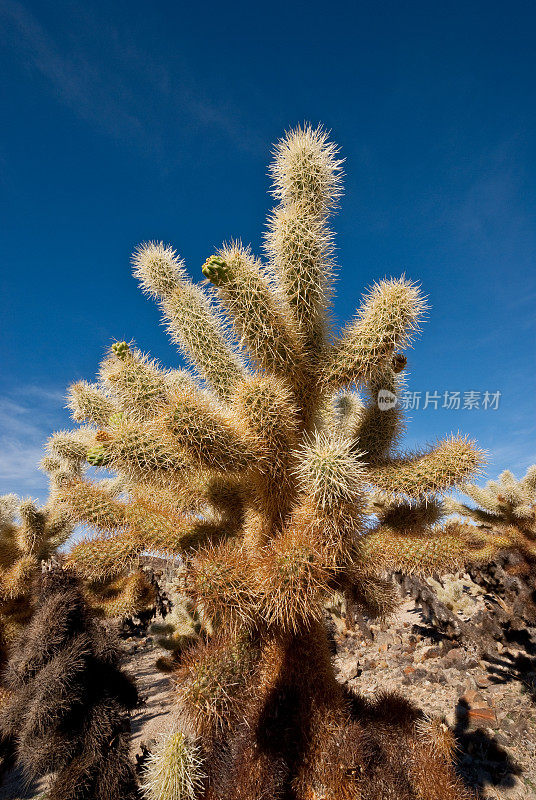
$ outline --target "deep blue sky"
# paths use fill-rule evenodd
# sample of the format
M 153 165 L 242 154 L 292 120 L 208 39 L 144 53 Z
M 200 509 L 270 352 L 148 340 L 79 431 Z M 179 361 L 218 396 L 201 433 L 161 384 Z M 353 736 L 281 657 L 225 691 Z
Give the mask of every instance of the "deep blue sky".
M 46 498 L 46 481 L 35 468 L 43 440 L 53 429 L 69 425 L 62 395 L 70 381 L 93 378 L 105 347 L 115 338 L 132 339 L 170 367 L 179 364 L 175 348 L 167 343 L 155 305 L 141 295 L 130 273 L 129 255 L 139 241 L 153 237 L 172 243 L 186 259 L 192 274 L 200 277 L 200 264 L 224 238 L 241 237 L 259 252 L 265 215 L 271 205 L 266 173 L 271 143 L 299 121 L 324 122 L 346 158 L 346 193 L 335 221 L 340 265 L 336 318 L 343 323 L 353 312 L 363 288 L 379 277 L 404 273 L 423 284 L 432 305 L 429 322 L 410 357 L 410 391 L 501 391 L 499 410 L 415 410 L 409 422 L 408 446 L 454 431 L 466 431 L 490 451 L 489 477 L 508 467 L 519 474 L 536 459 L 535 435 L 536 167 L 536 5 L 528 2 L 340 2 L 202 3 L 196 11 L 191 2 L 33 2 L 0 0 L 2 121 L 0 147 L 2 302 L 0 405 L 0 489 Z

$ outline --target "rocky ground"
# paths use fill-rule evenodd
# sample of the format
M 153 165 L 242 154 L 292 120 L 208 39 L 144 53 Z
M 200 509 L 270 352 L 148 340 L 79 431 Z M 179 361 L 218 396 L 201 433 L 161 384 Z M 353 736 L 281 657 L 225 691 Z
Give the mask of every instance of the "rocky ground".
M 381 689 L 398 689 L 429 715 L 442 715 L 455 732 L 458 745 L 458 767 L 466 783 L 479 791 L 482 800 L 536 800 L 536 641 L 529 631 L 512 635 L 506 644 L 497 642 L 484 653 L 477 651 L 473 644 L 460 643 L 440 633 L 427 623 L 421 608 L 412 600 L 406 600 L 394 618 L 384 625 L 372 625 L 368 633 L 339 631 L 336 635 L 337 652 L 335 663 L 341 681 L 366 695 L 371 695 Z M 143 761 L 145 750 L 152 740 L 171 725 L 173 712 L 172 689 L 168 677 L 155 668 L 155 661 L 163 652 L 150 636 L 132 636 L 123 641 L 128 658 L 126 666 L 136 677 L 142 702 L 132 718 L 133 739 L 132 746 L 133 758 Z M 24 788 L 19 772 L 12 772 L 0 787 L 0 797 L 4 800 L 36 800 L 46 787 L 46 782 Z M 480 597 L 474 603 L 483 603 Z
M 526 800 L 536 797 L 536 661 L 531 637 L 520 637 L 525 641 L 495 644 L 495 652 L 477 653 L 473 647 L 456 643 L 427 624 L 419 607 L 412 601 L 406 601 L 397 616 L 385 626 L 372 625 L 370 638 L 354 632 L 337 635 L 336 664 L 341 680 L 366 695 L 372 695 L 382 689 L 397 689 L 427 714 L 443 716 L 454 732 L 458 743 L 458 767 L 467 784 L 480 792 L 481 797 L 487 800 Z

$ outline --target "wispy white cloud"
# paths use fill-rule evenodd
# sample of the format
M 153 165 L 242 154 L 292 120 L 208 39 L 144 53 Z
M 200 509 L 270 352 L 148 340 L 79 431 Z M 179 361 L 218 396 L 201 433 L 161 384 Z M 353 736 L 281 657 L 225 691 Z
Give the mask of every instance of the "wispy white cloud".
M 257 149 L 264 146 L 263 140 L 247 125 L 242 123 L 240 111 L 208 97 L 184 63 L 178 65 L 179 75 L 170 75 L 168 67 L 157 60 L 157 54 L 139 45 L 129 34 L 127 26 L 118 31 L 108 21 L 102 25 L 82 7 L 69 7 L 69 14 L 77 14 L 85 39 L 71 35 L 53 35 L 25 5 L 17 0 L 0 0 L 0 17 L 3 21 L 5 42 L 12 48 L 14 58 L 22 60 L 26 68 L 37 72 L 43 77 L 58 100 L 70 108 L 81 118 L 95 125 L 123 143 L 135 143 L 155 155 L 164 155 L 166 134 L 176 140 L 179 128 L 215 128 L 232 140 L 237 147 L 244 149 Z M 166 131 L 166 118 L 172 121 Z
M 64 392 L 51 388 L 44 388 L 33 385 L 25 385 L 0 398 L 0 494 L 13 492 L 20 495 L 30 495 L 43 502 L 46 498 L 47 488 L 47 479 L 37 466 L 43 454 L 43 445 L 47 437 L 57 428 L 67 424 L 67 416 L 63 409 L 64 403 Z

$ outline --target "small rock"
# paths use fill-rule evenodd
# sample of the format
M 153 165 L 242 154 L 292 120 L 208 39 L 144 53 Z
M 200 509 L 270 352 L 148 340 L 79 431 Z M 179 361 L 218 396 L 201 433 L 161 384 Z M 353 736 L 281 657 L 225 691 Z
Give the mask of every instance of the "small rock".
M 412 685 L 422 683 L 430 676 L 427 671 L 422 669 L 416 668 L 411 673 L 407 673 L 401 682 L 405 685 Z
M 441 672 L 428 672 L 428 680 L 432 683 L 446 684 L 447 680 L 445 675 Z
M 446 667 L 452 667 L 459 668 L 465 660 L 465 653 L 462 647 L 454 647 L 448 651 L 444 656 L 443 654 L 442 660 Z
M 490 723 L 493 725 L 497 725 L 497 718 L 494 709 L 485 704 L 478 707 L 472 707 L 468 709 L 467 716 L 470 722 L 480 725 L 483 723 Z
M 423 652 L 423 660 L 439 658 L 441 655 L 440 649 L 436 646 L 430 646 L 425 648 Z
M 473 690 L 466 691 L 464 695 L 460 699 L 465 702 L 470 706 L 478 706 L 484 703 L 484 699 L 480 693 L 476 690 L 472 689 Z

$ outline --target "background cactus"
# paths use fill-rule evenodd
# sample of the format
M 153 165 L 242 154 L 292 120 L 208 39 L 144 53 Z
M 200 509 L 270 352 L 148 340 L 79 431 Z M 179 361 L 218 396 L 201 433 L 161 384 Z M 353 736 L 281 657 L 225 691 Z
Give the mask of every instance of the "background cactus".
M 9 646 L 25 624 L 29 621 L 34 609 L 33 589 L 35 580 L 41 570 L 41 561 L 49 559 L 72 533 L 73 526 L 67 514 L 57 509 L 52 501 L 40 509 L 32 499 L 21 499 L 13 495 L 0 496 L 0 673 L 7 654 Z
M 490 481 L 483 487 L 465 483 L 461 488 L 476 505 L 474 506 L 448 498 L 443 505 L 447 512 L 473 521 L 479 529 L 493 532 L 499 552 L 493 560 L 469 565 L 468 570 L 473 580 L 497 598 L 503 609 L 503 615 L 508 628 L 519 629 L 525 623 L 535 624 L 536 616 L 535 590 L 536 586 L 534 567 L 536 560 L 536 465 L 532 465 L 519 482 L 509 470 L 503 472 L 496 481 Z
M 474 507 L 449 498 L 444 505 L 447 511 L 472 520 L 480 526 L 499 531 L 503 539 L 503 549 L 518 551 L 526 561 L 532 564 L 536 561 L 536 464 L 528 468 L 526 475 L 519 482 L 509 470 L 502 472 L 497 481 L 490 481 L 483 487 L 467 483 L 459 487 L 476 504 Z
M 18 758 L 28 776 L 32 778 L 52 772 L 56 773 L 47 794 L 48 800 L 134 800 L 137 796 L 136 780 L 129 759 L 129 727 L 128 712 L 137 702 L 136 687 L 119 666 L 119 653 L 109 630 L 105 630 L 91 618 L 75 580 L 61 569 L 43 573 L 38 610 L 16 644 L 7 667 L 5 681 L 11 694 L 0 715 L 0 732 L 15 741 Z
M 276 145 L 272 173 L 277 204 L 269 217 L 264 264 L 237 240 L 224 245 L 203 266 L 207 289 L 193 285 L 173 248 L 153 242 L 140 246 L 133 258 L 135 276 L 161 305 L 169 332 L 195 371 L 168 371 L 125 342 L 114 344 L 101 366 L 98 385 L 75 384 L 69 401 L 76 419 L 94 427 L 85 462 L 129 478 L 122 496 L 116 496 L 82 464 L 57 488 L 56 501 L 73 516 L 99 532 L 73 548 L 69 559 L 79 570 L 97 577 L 122 573 L 146 550 L 182 555 L 187 566 L 187 593 L 217 625 L 217 637 L 198 644 L 177 671 L 179 708 L 206 756 L 206 785 L 210 798 L 294 797 L 298 800 L 391 797 L 397 785 L 397 797 L 458 798 L 466 796 L 443 755 L 415 732 L 419 713 L 397 698 L 380 699 L 372 712 L 335 681 L 323 619 L 325 601 L 335 592 L 350 593 L 355 603 L 369 613 L 384 614 L 393 596 L 384 574 L 388 568 L 419 574 L 452 568 L 493 551 L 493 541 L 470 525 L 452 521 L 446 530 L 424 511 L 426 502 L 479 472 L 483 454 L 462 436 L 450 437 L 419 452 L 396 453 L 404 425 L 398 403 L 384 411 L 379 401 L 383 393 L 399 394 L 406 356 L 427 306 L 418 286 L 404 277 L 381 280 L 365 295 L 353 321 L 340 333 L 332 332 L 328 324 L 335 263 L 330 217 L 341 193 L 341 161 L 323 129 L 306 126 L 290 132 Z M 369 514 L 368 493 L 380 490 L 396 511 L 376 521 Z M 385 755 L 374 776 L 365 752 L 381 739 Z

